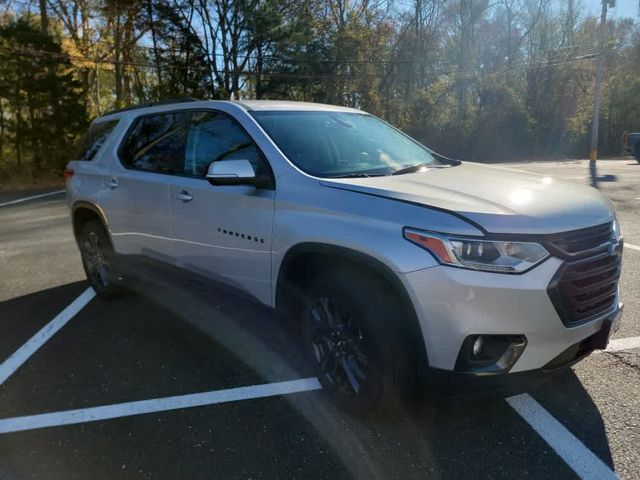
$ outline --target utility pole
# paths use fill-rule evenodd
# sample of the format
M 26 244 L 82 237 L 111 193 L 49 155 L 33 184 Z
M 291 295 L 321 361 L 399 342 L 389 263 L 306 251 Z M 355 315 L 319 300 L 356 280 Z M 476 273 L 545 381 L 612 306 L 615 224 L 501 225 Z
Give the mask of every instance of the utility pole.
M 598 51 L 595 89 L 594 110 L 592 124 L 590 156 L 590 169 L 592 186 L 596 187 L 597 181 L 597 176 L 596 165 L 598 145 L 599 121 L 601 101 L 601 91 L 604 68 L 604 62 L 607 10 L 609 6 L 615 7 L 615 0 L 601 0 L 602 6 L 601 15 L 598 33 Z
M 41 32 L 44 36 L 48 36 L 48 21 L 47 4 L 46 0 L 39 0 L 40 19 L 41 25 Z

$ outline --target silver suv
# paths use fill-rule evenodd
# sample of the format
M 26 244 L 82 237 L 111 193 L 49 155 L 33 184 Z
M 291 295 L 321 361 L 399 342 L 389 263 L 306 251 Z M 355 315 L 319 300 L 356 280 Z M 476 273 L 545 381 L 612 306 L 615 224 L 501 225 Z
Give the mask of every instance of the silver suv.
M 573 363 L 606 344 L 620 317 L 619 284 L 622 241 L 612 204 L 595 189 L 518 171 L 453 160 L 433 152 L 376 117 L 355 109 L 307 103 L 271 101 L 187 101 L 111 112 L 93 122 L 76 158 L 66 167 L 67 189 L 74 230 L 88 279 L 98 294 L 109 299 L 119 292 L 123 271 L 144 257 L 230 285 L 299 322 L 307 353 L 325 390 L 344 408 L 353 412 L 367 412 L 395 401 L 418 385 L 437 386 L 442 379 L 484 380 L 524 378 Z

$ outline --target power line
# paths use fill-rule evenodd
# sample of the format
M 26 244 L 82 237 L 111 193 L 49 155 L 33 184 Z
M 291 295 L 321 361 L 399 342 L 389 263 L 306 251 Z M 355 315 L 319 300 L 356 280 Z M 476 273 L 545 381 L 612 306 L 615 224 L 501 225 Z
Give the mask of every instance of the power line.
M 92 59 L 77 55 L 27 48 L 19 49 L 12 47 L 0 46 L 0 49 L 10 53 L 23 56 L 67 60 L 104 65 L 117 65 L 156 69 L 157 65 L 150 63 L 131 61 L 121 61 L 101 59 Z M 223 69 L 217 72 L 224 75 L 257 76 L 299 79 L 345 79 L 380 78 L 380 74 L 355 73 L 351 74 L 339 73 L 313 73 L 309 74 L 294 72 L 277 72 L 246 70 L 227 70 Z M 595 53 L 565 59 L 542 62 L 523 62 L 485 73 L 489 75 L 502 74 L 514 69 L 511 67 L 538 68 L 554 67 L 583 60 L 590 60 L 596 57 Z M 211 74 L 211 70 L 208 66 L 185 65 L 178 66 L 169 64 L 169 69 L 189 71 L 200 71 Z M 476 78 L 479 74 L 475 72 L 461 72 L 457 67 L 452 69 L 433 72 L 439 75 L 451 75 L 466 76 L 472 78 Z M 414 72 L 404 72 L 401 76 L 415 76 Z
M 251 60 L 274 61 L 281 61 L 289 63 L 293 60 L 297 63 L 339 64 L 368 65 L 411 65 L 416 63 L 412 60 L 381 60 L 375 61 L 369 60 L 337 59 L 328 59 L 296 58 L 295 60 L 289 57 L 274 55 L 267 55 L 259 56 L 251 54 L 247 55 L 239 54 L 238 58 Z M 157 47 L 141 45 L 134 45 L 133 49 L 145 50 L 149 52 L 171 53 L 177 55 L 188 53 L 182 49 L 162 47 Z M 92 47 L 106 45 L 112 47 L 117 46 L 114 41 L 100 40 L 89 40 Z M 229 56 L 219 52 L 207 52 L 203 50 L 204 54 L 211 57 L 222 58 Z M 15 32 L 12 34 L 21 35 L 27 37 L 33 34 L 29 32 Z M 297 55 L 304 52 L 296 52 Z M 205 46 L 200 43 L 201 48 Z

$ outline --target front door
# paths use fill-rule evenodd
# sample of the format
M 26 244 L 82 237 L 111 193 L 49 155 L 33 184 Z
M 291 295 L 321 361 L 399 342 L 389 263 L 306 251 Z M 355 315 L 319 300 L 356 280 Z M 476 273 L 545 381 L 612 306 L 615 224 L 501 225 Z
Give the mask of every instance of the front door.
M 208 276 L 243 290 L 264 303 L 270 304 L 271 296 L 270 273 L 270 257 L 275 193 L 273 189 L 265 189 L 248 186 L 213 186 L 204 178 L 210 162 L 237 159 L 245 159 L 250 161 L 257 173 L 268 173 L 269 169 L 264 158 L 251 138 L 241 126 L 226 113 L 208 110 L 191 112 L 191 118 L 186 140 L 184 175 L 172 177 L 169 194 L 172 215 L 173 253 L 179 266 Z

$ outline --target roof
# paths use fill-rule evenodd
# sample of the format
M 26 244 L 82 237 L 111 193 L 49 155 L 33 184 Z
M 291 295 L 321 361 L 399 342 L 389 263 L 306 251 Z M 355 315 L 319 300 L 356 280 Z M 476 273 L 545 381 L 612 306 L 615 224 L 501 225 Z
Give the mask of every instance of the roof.
M 359 111 L 352 108 L 325 104 L 294 101 L 270 100 L 242 100 L 233 102 L 239 104 L 248 110 L 257 111 L 277 111 L 275 110 L 289 111 L 293 110 L 300 111 L 333 111 L 354 112 Z
M 144 104 L 134 105 L 127 107 L 116 109 L 105 112 L 102 116 L 106 116 L 128 111 L 158 106 L 176 104 L 188 102 L 195 102 L 199 100 L 194 98 L 188 97 L 182 97 L 180 98 L 163 100 L 161 101 Z
M 231 104 L 235 104 L 250 111 L 323 111 L 346 112 L 359 112 L 359 110 L 350 108 L 325 104 L 293 101 L 267 100 L 250 100 L 236 101 L 214 100 L 199 100 L 191 98 L 182 98 L 135 106 L 107 112 L 94 120 L 100 122 L 115 118 L 119 118 L 132 112 L 140 114 L 153 113 L 163 111 L 170 111 L 174 105 L 180 109 L 214 107 L 223 103 Z

